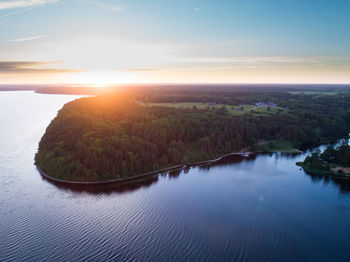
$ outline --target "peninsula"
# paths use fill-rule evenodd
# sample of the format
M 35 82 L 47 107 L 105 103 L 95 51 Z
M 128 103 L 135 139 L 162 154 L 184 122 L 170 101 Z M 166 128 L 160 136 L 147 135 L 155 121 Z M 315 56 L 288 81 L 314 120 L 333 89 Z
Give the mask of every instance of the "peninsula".
M 48 127 L 39 145 L 39 149 L 35 157 L 35 162 L 42 172 L 52 177 L 66 181 L 89 182 L 107 181 L 127 178 L 175 166 L 211 160 L 248 147 L 251 152 L 272 151 L 297 152 L 306 148 L 333 141 L 346 136 L 350 126 L 349 115 L 350 102 L 347 95 L 331 96 L 296 94 L 285 92 L 208 92 L 187 90 L 179 92 L 148 92 L 113 94 L 82 98 L 66 104 Z

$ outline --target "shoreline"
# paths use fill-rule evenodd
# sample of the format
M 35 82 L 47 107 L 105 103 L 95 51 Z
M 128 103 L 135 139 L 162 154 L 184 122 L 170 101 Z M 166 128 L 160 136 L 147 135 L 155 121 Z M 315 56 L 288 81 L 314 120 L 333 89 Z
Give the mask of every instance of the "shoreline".
M 118 183 L 131 181 L 139 179 L 146 178 L 166 172 L 175 170 L 186 167 L 190 167 L 197 166 L 205 164 L 209 164 L 217 162 L 227 157 L 236 155 L 238 156 L 247 157 L 254 154 L 263 152 L 234 152 L 222 156 L 216 159 L 185 164 L 182 164 L 162 169 L 157 170 L 126 178 L 120 178 L 111 180 L 101 181 L 78 181 L 66 180 L 57 178 L 50 176 L 41 170 L 41 168 L 37 165 L 35 165 L 37 169 L 41 176 L 49 180 L 60 183 L 64 184 L 77 185 L 98 185 Z
M 304 172 L 312 175 L 327 176 L 342 178 L 350 178 L 350 174 L 344 173 L 337 173 L 330 170 L 329 171 L 325 170 L 311 169 L 306 168 L 303 164 L 303 162 L 297 162 L 296 165 L 300 167 Z

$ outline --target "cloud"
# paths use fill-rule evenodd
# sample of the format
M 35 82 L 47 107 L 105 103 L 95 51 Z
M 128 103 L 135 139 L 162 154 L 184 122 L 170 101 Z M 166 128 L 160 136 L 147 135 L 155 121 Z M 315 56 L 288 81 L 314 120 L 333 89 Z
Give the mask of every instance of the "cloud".
M 60 63 L 58 62 L 46 62 L 24 61 L 0 61 L 0 74 L 12 74 L 23 73 L 40 74 L 44 73 L 49 74 L 70 73 L 81 72 L 80 70 L 70 69 L 49 68 L 45 68 L 45 66 Z
M 303 57 L 199 57 L 197 58 L 190 58 L 186 59 L 186 62 L 190 63 L 194 62 L 201 63 L 221 63 L 242 64 L 251 64 L 274 63 L 292 64 L 297 63 L 315 63 L 319 61 L 317 58 Z
M 176 61 L 168 66 L 171 68 L 178 67 L 178 68 L 195 69 L 214 69 L 218 70 L 231 69 L 269 69 L 269 70 L 278 68 L 279 69 L 313 68 L 335 67 L 340 68 L 350 68 L 350 57 L 283 57 L 277 56 L 275 57 L 195 57 L 191 58 L 183 57 L 178 57 Z
M 200 11 L 200 8 L 197 7 L 197 8 L 192 9 L 195 11 Z
M 6 14 L 0 17 L 3 18 L 15 15 L 21 13 L 31 10 L 33 8 L 29 7 L 31 8 L 27 8 L 25 9 L 19 10 Z
M 123 6 L 118 5 L 114 5 L 103 3 L 97 2 L 93 4 L 97 5 L 96 6 L 102 9 L 104 9 L 110 12 L 118 12 L 123 10 L 126 8 Z
M 14 42 L 21 42 L 35 40 L 45 38 L 48 36 L 40 35 L 39 36 L 35 36 L 23 38 L 13 39 L 7 41 Z
M 12 9 L 21 8 L 25 8 L 37 6 L 42 6 L 46 4 L 49 4 L 54 3 L 60 1 L 58 0 L 16 0 L 12 1 L 1 1 L 0 4 L 0 10 Z
M 180 58 L 180 62 L 178 59 L 178 63 L 182 63 L 184 67 L 190 67 L 194 66 L 196 67 L 200 67 L 235 68 L 244 68 L 267 67 L 287 67 L 313 65 L 322 64 L 324 61 L 316 57 L 194 57 L 192 58 Z
M 149 71 L 156 71 L 161 69 L 155 68 L 148 68 L 150 69 L 144 68 L 145 69 L 141 68 L 137 68 L 139 69 L 121 69 L 120 71 L 136 72 L 141 72 L 146 71 L 144 72 Z

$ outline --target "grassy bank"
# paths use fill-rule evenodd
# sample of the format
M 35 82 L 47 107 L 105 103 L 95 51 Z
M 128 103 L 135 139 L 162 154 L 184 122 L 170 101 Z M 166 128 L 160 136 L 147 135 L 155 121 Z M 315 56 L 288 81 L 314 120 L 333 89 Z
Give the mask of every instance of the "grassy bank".
M 269 141 L 263 141 L 259 142 L 256 148 L 256 152 L 276 152 L 295 153 L 300 153 L 301 151 L 295 148 L 291 142 L 286 140 L 273 140 Z

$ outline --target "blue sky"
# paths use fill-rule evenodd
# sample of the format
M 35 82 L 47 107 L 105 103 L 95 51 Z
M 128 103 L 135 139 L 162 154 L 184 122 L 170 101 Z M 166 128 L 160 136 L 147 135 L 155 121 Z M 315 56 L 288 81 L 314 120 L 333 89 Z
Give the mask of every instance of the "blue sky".
M 327 1 L 321 0 L 241 0 L 219 1 L 210 0 L 200 1 L 188 0 L 184 1 L 154 0 L 143 1 L 129 0 L 104 0 L 100 1 L 88 0 L 0 0 L 0 83 L 91 83 L 102 84 L 132 82 L 160 82 L 271 83 L 350 83 L 350 1 L 340 0 Z

